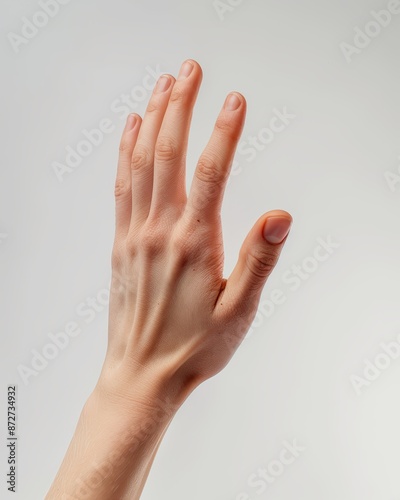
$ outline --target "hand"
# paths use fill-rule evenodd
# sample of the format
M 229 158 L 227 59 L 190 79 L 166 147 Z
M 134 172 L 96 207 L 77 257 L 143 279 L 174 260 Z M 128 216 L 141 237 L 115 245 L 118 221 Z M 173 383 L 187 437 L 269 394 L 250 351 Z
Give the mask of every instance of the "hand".
M 139 499 L 158 447 L 176 411 L 195 387 L 221 370 L 228 362 L 247 332 L 255 316 L 263 287 L 278 258 L 291 224 L 291 216 L 285 211 L 268 212 L 259 218 L 242 245 L 237 265 L 228 279 L 222 277 L 224 256 L 221 232 L 220 210 L 225 187 L 245 118 L 246 101 L 240 93 L 231 94 L 218 118 L 210 140 L 198 162 L 189 196 L 185 193 L 185 161 L 191 116 L 202 78 L 202 70 L 196 61 L 188 61 L 176 80 L 170 75 L 161 77 L 148 105 L 143 121 L 138 115 L 129 115 L 122 137 L 115 190 L 116 200 L 116 232 L 112 255 L 112 281 L 110 293 L 109 330 L 107 353 L 97 385 L 85 404 L 72 440 L 46 500 L 69 498 L 90 500 Z
M 185 163 L 189 131 L 193 109 L 202 79 L 202 70 L 197 62 L 190 60 L 183 65 L 177 80 L 171 75 L 161 77 L 150 100 L 143 120 L 137 115 L 129 115 L 122 137 L 115 190 L 116 202 L 116 230 L 112 261 L 112 282 L 110 304 L 108 349 L 101 380 L 115 396 L 115 381 L 122 400 L 128 401 L 137 397 L 130 393 L 130 379 L 140 373 L 151 384 L 156 380 L 182 400 L 199 384 L 219 372 L 228 362 L 250 327 L 256 313 L 263 287 L 277 261 L 291 224 L 291 216 L 285 211 L 268 212 L 258 219 L 242 245 L 237 264 L 228 280 L 222 277 L 224 256 L 220 212 L 225 187 L 236 148 L 245 121 L 246 101 L 240 93 L 229 94 L 217 120 L 213 133 L 197 164 L 189 195 L 185 188 Z

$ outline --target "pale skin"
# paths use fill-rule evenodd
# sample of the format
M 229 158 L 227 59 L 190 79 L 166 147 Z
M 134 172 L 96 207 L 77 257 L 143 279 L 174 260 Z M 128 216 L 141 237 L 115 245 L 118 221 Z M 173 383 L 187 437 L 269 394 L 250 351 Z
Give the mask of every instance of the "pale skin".
M 112 258 L 112 280 L 110 293 L 108 346 L 101 374 L 81 413 L 74 435 L 57 475 L 47 495 L 46 500 L 75 499 L 139 499 L 162 438 L 178 409 L 196 387 L 222 370 L 230 360 L 248 331 L 255 316 L 264 286 L 276 264 L 292 223 L 292 217 L 284 210 L 269 211 L 260 216 L 242 244 L 236 265 L 228 278 L 223 278 L 224 254 L 220 213 L 225 189 L 235 152 L 245 122 L 246 100 L 238 91 L 229 94 L 218 116 L 210 139 L 197 163 L 189 194 L 185 186 L 187 144 L 193 109 L 202 79 L 202 68 L 191 58 L 183 64 L 177 79 L 170 75 L 161 76 L 151 96 L 143 118 L 136 114 L 129 115 L 121 139 L 115 187 L 116 209 L 116 227 Z

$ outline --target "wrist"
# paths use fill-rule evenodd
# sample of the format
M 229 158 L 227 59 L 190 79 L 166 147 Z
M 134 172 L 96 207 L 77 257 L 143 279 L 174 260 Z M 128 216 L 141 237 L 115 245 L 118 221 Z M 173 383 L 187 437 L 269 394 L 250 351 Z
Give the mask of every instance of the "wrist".
M 165 364 L 164 366 L 140 365 L 131 360 L 116 362 L 107 356 L 95 388 L 90 398 L 99 402 L 103 401 L 116 409 L 118 413 L 142 417 L 151 413 L 175 414 L 199 382 L 198 380 L 182 378 L 176 373 L 176 369 Z
M 141 394 L 135 402 L 123 403 L 118 399 L 112 399 L 96 388 L 89 397 L 85 404 L 80 417 L 82 429 L 92 428 L 90 432 L 102 439 L 98 441 L 106 461 L 111 462 L 114 468 L 119 466 L 119 462 L 126 462 L 130 456 L 141 454 L 152 450 L 171 422 L 176 413 L 178 408 L 168 396 L 157 396 L 153 394 L 145 396 Z

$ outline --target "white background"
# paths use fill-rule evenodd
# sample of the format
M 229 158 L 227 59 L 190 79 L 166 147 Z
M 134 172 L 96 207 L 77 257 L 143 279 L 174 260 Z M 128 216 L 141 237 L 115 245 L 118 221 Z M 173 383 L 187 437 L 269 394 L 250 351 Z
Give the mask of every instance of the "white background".
M 143 84 L 149 66 L 176 75 L 185 58 L 197 59 L 205 74 L 193 116 L 187 166 L 187 187 L 227 93 L 235 89 L 247 97 L 248 111 L 242 142 L 268 126 L 275 109 L 286 110 L 296 117 L 250 163 L 246 155 L 236 154 L 237 168 L 226 189 L 222 212 L 226 278 L 237 261 L 239 248 L 257 218 L 270 209 L 282 208 L 293 214 L 294 224 L 278 265 L 261 296 L 267 301 L 273 289 L 282 289 L 287 300 L 271 313 L 257 316 L 257 326 L 242 344 L 225 370 L 200 386 L 182 406 L 168 430 L 158 452 L 142 496 L 143 500 L 237 500 L 243 491 L 245 499 L 286 500 L 399 500 L 400 360 L 395 360 L 357 394 L 350 376 L 363 376 L 365 362 L 384 352 L 380 344 L 395 341 L 400 331 L 399 304 L 400 255 L 399 248 L 400 181 L 391 190 L 384 173 L 397 173 L 400 166 L 399 117 L 400 93 L 400 14 L 348 62 L 339 44 L 354 44 L 355 28 L 363 29 L 373 18 L 370 10 L 386 9 L 389 1 L 367 0 L 245 0 L 219 17 L 212 0 L 137 1 L 71 0 L 16 53 L 7 33 L 21 34 L 24 15 L 30 20 L 41 9 L 37 1 L 4 1 L 1 19 L 2 101 L 1 126 L 2 148 L 0 212 L 1 324 L 2 340 L 1 386 L 2 472 L 0 498 L 39 499 L 45 495 L 62 461 L 83 404 L 98 378 L 106 349 L 107 306 L 88 324 L 75 312 L 78 305 L 108 286 L 114 225 L 113 191 L 119 139 L 125 121 L 111 107 L 120 96 Z M 6 385 L 18 384 L 18 495 L 6 493 Z M 68 321 L 77 321 L 82 331 L 47 367 L 24 383 L 18 372 L 18 365 L 30 366 L 33 350 L 41 351 L 49 340 L 48 333 L 62 331 Z M 93 129 L 106 117 L 116 128 L 60 183 L 51 165 L 65 162 L 66 146 L 76 147 L 84 129 Z M 284 441 L 296 441 L 306 449 L 261 493 L 246 481 L 278 457 Z M 319 239 L 329 237 L 340 246 L 292 291 L 283 274 L 313 255 Z M 142 115 L 151 92 L 134 110 Z

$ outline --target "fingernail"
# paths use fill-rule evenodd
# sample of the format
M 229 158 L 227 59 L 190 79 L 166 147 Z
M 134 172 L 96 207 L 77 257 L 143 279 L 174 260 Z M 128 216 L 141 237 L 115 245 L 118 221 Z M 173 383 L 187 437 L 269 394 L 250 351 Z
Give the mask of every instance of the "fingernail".
M 182 80 L 187 78 L 191 73 L 194 67 L 192 63 L 188 61 L 186 61 L 181 67 L 178 77 L 178 80 Z
M 292 220 L 285 217 L 277 216 L 273 216 L 268 218 L 265 224 L 263 233 L 266 241 L 271 244 L 280 244 L 285 238 L 289 232 L 292 222 Z
M 238 109 L 241 103 L 241 101 L 236 94 L 230 94 L 227 98 L 225 104 L 225 109 L 228 110 L 232 111 Z
M 132 130 L 135 126 L 137 122 L 137 116 L 134 114 L 129 114 L 127 118 L 126 129 L 128 130 Z
M 171 82 L 171 78 L 168 78 L 170 77 L 166 75 L 162 75 L 159 79 L 156 86 L 156 93 L 160 93 L 166 91 L 170 86 Z

